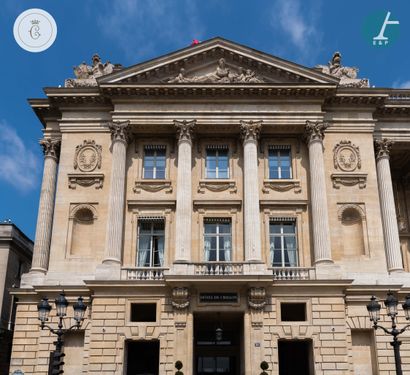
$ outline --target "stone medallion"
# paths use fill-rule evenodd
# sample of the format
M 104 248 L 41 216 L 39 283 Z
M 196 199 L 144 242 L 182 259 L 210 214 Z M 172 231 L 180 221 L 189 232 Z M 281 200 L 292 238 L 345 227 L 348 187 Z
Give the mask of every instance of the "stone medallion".
M 102 147 L 96 144 L 94 140 L 84 140 L 82 145 L 78 145 L 76 148 L 74 160 L 74 169 L 78 169 L 83 172 L 92 172 L 97 168 L 101 169 L 101 153 Z
M 333 152 L 334 152 L 334 165 L 335 169 L 339 169 L 346 172 L 351 172 L 357 169 L 361 169 L 361 161 L 359 148 L 351 143 L 351 141 L 344 140 L 339 143 L 335 145 Z

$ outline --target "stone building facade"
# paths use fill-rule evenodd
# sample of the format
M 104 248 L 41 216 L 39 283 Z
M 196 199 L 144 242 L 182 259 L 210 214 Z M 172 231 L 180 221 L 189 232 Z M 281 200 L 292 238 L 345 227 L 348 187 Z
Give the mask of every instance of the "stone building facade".
M 128 68 L 103 62 L 95 55 L 92 66 L 81 64 L 63 88 L 45 88 L 47 98 L 29 100 L 44 127 L 44 169 L 32 268 L 24 277 L 22 287 L 13 292 L 19 299 L 11 368 L 29 374 L 46 374 L 54 338 L 38 326 L 36 305 L 43 296 L 54 298 L 63 288 L 70 301 L 82 294 L 90 304 L 82 329 L 65 336 L 65 374 L 175 374 L 175 361 L 182 361 L 184 374 L 218 373 L 256 375 L 261 373 L 260 362 L 267 361 L 269 374 L 394 374 L 394 359 L 389 337 L 372 328 L 365 309 L 371 295 L 383 298 L 390 289 L 402 300 L 410 288 L 408 184 L 410 128 L 410 90 L 370 88 L 367 80 L 357 78 L 355 69 L 342 66 L 337 52 L 329 65 L 307 68 L 220 38 L 216 38 Z M 403 334 L 403 369 L 410 371 L 410 337 Z
M 29 271 L 31 263 L 33 247 L 33 242 L 15 225 L 10 220 L 6 220 L 0 223 L 0 344 L 0 374 L 7 374 L 9 367 L 14 326 L 15 319 L 16 299 L 10 294 L 9 290 L 20 286 L 21 275 Z

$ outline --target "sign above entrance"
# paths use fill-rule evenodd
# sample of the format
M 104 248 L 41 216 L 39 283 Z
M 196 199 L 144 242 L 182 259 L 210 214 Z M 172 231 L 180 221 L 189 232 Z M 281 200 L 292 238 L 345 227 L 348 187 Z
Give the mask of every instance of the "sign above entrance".
M 236 293 L 200 293 L 199 297 L 199 301 L 202 303 L 238 303 L 238 294 Z

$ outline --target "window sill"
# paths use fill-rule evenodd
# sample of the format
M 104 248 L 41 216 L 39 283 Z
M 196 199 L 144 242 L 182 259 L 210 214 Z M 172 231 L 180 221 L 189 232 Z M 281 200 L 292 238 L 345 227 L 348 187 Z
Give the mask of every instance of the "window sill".
M 302 189 L 300 180 L 290 179 L 266 179 L 263 183 L 263 187 L 262 189 L 263 193 L 268 194 L 271 190 L 275 191 L 282 192 L 288 191 L 293 189 L 295 193 L 301 193 Z
M 160 179 L 143 179 L 145 180 L 141 180 L 135 181 L 135 184 L 133 190 L 136 193 L 141 193 L 141 189 L 142 190 L 150 192 L 157 192 L 163 190 L 167 193 L 172 193 L 173 190 L 171 181 L 170 180 Z
M 227 179 L 204 179 L 199 181 L 199 185 L 197 189 L 198 193 L 203 193 L 207 190 L 214 192 L 220 192 L 228 190 L 232 194 L 237 193 L 237 189 L 236 182 L 235 180 Z

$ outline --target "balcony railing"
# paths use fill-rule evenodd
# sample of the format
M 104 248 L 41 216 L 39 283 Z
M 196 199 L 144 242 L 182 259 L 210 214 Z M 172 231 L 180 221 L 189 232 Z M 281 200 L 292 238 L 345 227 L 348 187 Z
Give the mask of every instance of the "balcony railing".
M 211 276 L 226 275 L 244 275 L 243 263 L 233 262 L 203 262 L 199 263 L 193 263 L 194 269 L 194 274 L 197 275 Z
M 312 280 L 316 279 L 315 268 L 303 267 L 271 267 L 270 270 L 272 271 L 274 280 Z
M 122 279 L 129 280 L 164 280 L 164 271 L 169 268 L 151 267 L 136 267 L 132 268 L 122 268 Z

